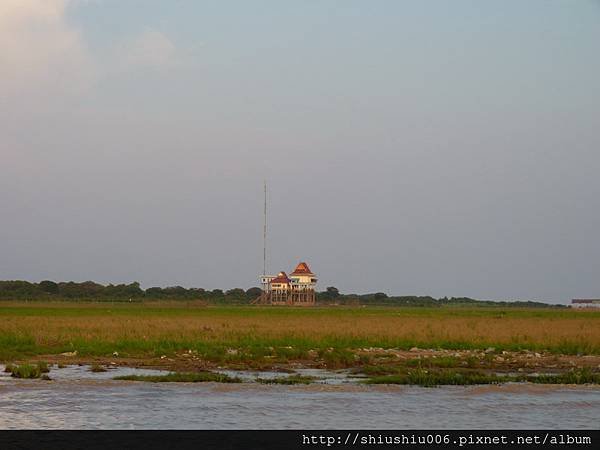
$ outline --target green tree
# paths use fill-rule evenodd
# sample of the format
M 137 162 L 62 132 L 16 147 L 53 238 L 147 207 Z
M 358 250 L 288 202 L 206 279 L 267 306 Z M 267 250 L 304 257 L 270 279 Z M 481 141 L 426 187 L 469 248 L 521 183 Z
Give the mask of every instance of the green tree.
M 227 290 L 225 294 L 226 296 L 230 297 L 241 298 L 245 296 L 245 292 L 243 289 L 239 288 L 232 288 L 234 289 Z
M 257 287 L 251 287 L 253 288 L 249 288 L 246 292 L 246 297 L 247 295 L 248 299 L 253 300 L 259 297 L 262 293 L 262 289 Z
M 163 289 L 163 292 L 166 297 L 186 297 L 188 293 L 187 289 L 181 286 L 171 286 Z
M 50 294 L 58 294 L 59 290 L 59 288 L 58 284 L 52 281 L 48 280 L 44 280 L 39 283 L 39 288 L 44 292 Z
M 340 296 L 339 290 L 335 287 L 331 286 L 326 288 L 326 292 L 328 297 L 331 298 L 336 298 Z
M 146 297 L 153 298 L 159 298 L 163 296 L 163 289 L 160 287 L 152 287 L 147 289 L 146 289 L 145 293 Z

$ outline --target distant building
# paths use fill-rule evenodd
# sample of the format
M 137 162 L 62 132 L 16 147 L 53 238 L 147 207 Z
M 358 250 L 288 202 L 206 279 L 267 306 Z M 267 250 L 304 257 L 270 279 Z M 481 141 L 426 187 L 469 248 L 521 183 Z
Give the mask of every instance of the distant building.
M 258 304 L 278 305 L 301 306 L 313 306 L 315 303 L 315 291 L 317 280 L 316 276 L 310 269 L 307 263 L 301 261 L 289 276 L 284 272 L 280 272 L 275 276 L 261 276 L 262 291 L 261 296 L 253 303 Z
M 573 299 L 571 303 L 571 307 L 574 308 L 600 308 L 600 299 Z

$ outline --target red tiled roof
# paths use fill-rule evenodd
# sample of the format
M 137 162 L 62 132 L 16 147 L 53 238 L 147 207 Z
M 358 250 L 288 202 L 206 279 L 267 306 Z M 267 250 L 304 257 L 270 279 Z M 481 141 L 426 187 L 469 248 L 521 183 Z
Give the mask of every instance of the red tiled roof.
M 277 277 L 276 277 L 269 282 L 271 283 L 278 283 L 289 284 L 291 281 L 285 272 L 280 272 Z
M 292 275 L 314 275 L 311 271 L 308 265 L 304 262 L 300 262 L 295 269 L 291 274 Z

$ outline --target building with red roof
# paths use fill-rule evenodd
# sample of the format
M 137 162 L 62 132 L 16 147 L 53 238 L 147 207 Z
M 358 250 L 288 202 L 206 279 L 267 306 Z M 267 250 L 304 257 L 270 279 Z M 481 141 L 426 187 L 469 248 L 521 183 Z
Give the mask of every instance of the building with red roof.
M 286 273 L 282 271 L 274 278 L 270 280 L 270 282 L 271 288 L 275 288 L 288 289 L 292 280 L 288 277 Z
M 310 275 L 310 276 L 314 275 L 311 271 L 307 263 L 305 262 L 300 262 L 296 267 L 294 271 L 291 273 L 292 277 L 294 275 Z
M 300 262 L 289 276 L 283 271 L 279 272 L 277 276 L 262 276 L 261 280 L 263 292 L 260 298 L 253 302 L 259 304 L 301 306 L 313 306 L 315 303 L 315 291 L 317 280 L 316 276 L 311 270 L 306 262 Z

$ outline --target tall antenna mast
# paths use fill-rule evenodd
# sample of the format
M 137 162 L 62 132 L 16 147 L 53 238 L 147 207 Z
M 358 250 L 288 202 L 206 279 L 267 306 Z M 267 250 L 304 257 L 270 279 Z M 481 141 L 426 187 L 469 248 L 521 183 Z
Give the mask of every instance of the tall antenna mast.
M 263 238 L 263 276 L 266 276 L 266 269 L 267 247 L 267 187 L 266 180 L 264 180 L 264 215 Z

